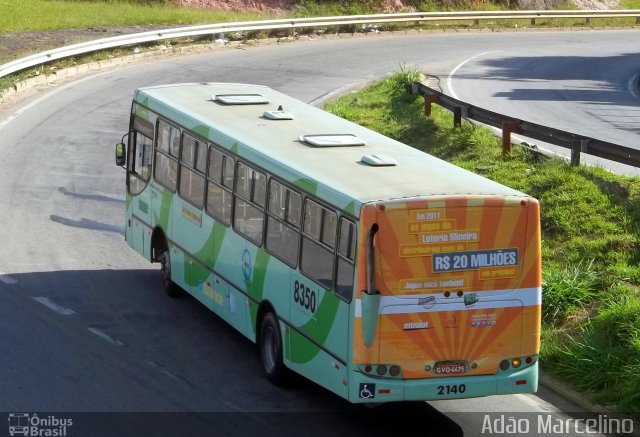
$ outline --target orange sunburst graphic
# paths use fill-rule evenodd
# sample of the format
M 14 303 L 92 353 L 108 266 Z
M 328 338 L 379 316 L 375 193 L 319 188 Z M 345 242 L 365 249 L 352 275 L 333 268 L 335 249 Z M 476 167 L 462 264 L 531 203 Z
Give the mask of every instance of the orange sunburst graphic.
M 534 326 L 539 320 L 540 306 L 525 307 L 514 297 L 505 305 L 505 298 L 493 298 L 517 289 L 532 296 L 540 285 L 540 252 L 539 207 L 535 199 L 508 198 L 497 196 L 457 196 L 425 201 L 395 201 L 387 208 L 376 205 L 364 205 L 361 217 L 360 241 L 364 242 L 373 223 L 380 227 L 375 239 L 376 287 L 390 308 L 381 308 L 374 344 L 367 347 L 362 344 L 362 320 L 356 320 L 354 335 L 354 359 L 356 363 L 379 362 L 402 365 L 405 378 L 421 378 L 438 375 L 428 374 L 429 363 L 456 360 L 481 363 L 467 374 L 495 373 L 499 360 L 523 354 L 534 354 L 539 348 L 539 329 Z M 458 253 L 465 261 L 461 268 L 436 269 L 435 256 L 455 258 Z M 514 254 L 515 263 L 505 267 L 496 260 L 505 253 Z M 358 268 L 358 292 L 366 287 L 366 274 Z M 366 259 L 365 245 L 361 243 L 359 253 L 360 266 Z M 421 299 L 436 306 L 432 309 L 420 306 Z M 500 309 L 486 306 L 491 299 L 495 299 Z M 483 308 L 474 308 L 475 302 L 484 302 Z M 472 297 L 467 304 L 466 296 Z

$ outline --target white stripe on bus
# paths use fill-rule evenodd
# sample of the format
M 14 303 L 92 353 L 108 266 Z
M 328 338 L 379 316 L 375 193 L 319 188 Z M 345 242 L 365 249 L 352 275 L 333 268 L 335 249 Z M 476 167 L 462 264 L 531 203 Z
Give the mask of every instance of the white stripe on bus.
M 447 298 L 440 294 L 429 294 L 394 296 L 385 296 L 381 297 L 379 314 L 401 314 L 432 313 L 446 311 L 459 311 L 483 309 L 520 307 L 541 305 L 541 287 L 527 288 L 507 290 L 479 291 L 467 291 L 465 295 L 475 294 L 480 300 L 470 305 L 465 305 L 464 298 L 453 295 Z M 361 299 L 357 299 L 355 303 L 355 317 L 362 318 L 362 312 Z M 421 299 L 425 300 L 435 297 L 433 305 L 419 303 Z

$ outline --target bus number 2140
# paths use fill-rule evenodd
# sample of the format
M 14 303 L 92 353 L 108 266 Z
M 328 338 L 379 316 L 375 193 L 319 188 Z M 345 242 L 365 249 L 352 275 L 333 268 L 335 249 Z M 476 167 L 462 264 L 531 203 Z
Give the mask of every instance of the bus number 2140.
M 440 395 L 459 394 L 463 394 L 466 390 L 466 385 L 464 384 L 461 384 L 457 385 L 441 385 L 437 387 L 437 394 Z
M 307 310 L 315 314 L 317 298 L 316 291 L 311 289 L 303 284 L 296 280 L 294 284 L 294 301 Z

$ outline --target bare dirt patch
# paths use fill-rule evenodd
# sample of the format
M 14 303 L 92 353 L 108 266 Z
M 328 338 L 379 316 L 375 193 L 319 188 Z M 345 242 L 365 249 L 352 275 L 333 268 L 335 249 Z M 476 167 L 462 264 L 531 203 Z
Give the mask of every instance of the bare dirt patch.
M 61 29 L 34 31 L 0 32 L 0 64 L 10 62 L 18 58 L 43 51 L 61 47 L 77 43 L 126 34 L 135 33 L 169 27 L 171 26 L 132 26 L 130 27 L 104 28 L 99 27 L 80 29 Z

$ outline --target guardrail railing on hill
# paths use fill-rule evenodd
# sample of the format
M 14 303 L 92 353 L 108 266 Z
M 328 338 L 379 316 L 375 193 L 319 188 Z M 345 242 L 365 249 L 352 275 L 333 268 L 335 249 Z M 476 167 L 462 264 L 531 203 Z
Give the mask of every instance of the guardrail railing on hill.
M 504 115 L 481 108 L 448 96 L 421 83 L 413 82 L 411 92 L 421 94 L 424 98 L 424 112 L 428 117 L 431 113 L 431 105 L 435 103 L 452 112 L 454 116 L 454 125 L 459 126 L 463 117 L 498 128 L 502 130 L 502 139 L 503 153 L 509 153 L 511 146 L 511 134 L 516 133 L 526 137 L 562 147 L 571 150 L 571 165 L 579 165 L 581 152 L 582 153 L 636 167 L 640 167 L 640 150 L 634 149 L 605 141 L 568 132 Z
M 497 11 L 475 12 L 424 12 L 323 17 L 301 18 L 225 23 L 184 27 L 138 33 L 107 38 L 72 45 L 42 52 L 0 65 L 0 79 L 13 73 L 56 60 L 114 48 L 161 41 L 171 39 L 215 35 L 228 32 L 236 32 L 338 26 L 381 23 L 423 22 L 428 21 L 454 21 L 469 20 L 477 24 L 482 20 L 510 19 L 508 20 L 529 19 L 534 25 L 536 19 L 549 19 L 570 18 L 585 19 L 587 23 L 593 18 L 622 18 L 635 17 L 636 23 L 640 23 L 640 10 L 544 10 L 540 11 Z

